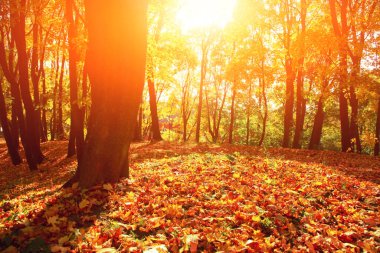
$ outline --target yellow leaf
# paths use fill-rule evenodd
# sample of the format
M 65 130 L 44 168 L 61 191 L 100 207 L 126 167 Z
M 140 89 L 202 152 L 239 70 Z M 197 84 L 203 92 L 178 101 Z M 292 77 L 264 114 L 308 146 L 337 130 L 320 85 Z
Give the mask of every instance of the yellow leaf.
M 261 221 L 261 218 L 258 214 L 257 216 L 253 216 L 252 219 L 252 221 L 259 222 Z
M 83 199 L 79 204 L 79 208 L 82 209 L 89 205 L 90 203 L 87 199 Z
M 70 237 L 68 236 L 64 236 L 62 237 L 58 240 L 58 244 L 62 245 L 70 240 Z
M 128 195 L 128 199 L 133 200 L 135 196 L 134 192 L 129 192 Z
M 51 217 L 50 216 L 47 220 L 47 223 L 53 226 L 54 228 L 58 222 L 58 216 L 56 215 Z
M 237 172 L 233 174 L 233 178 L 237 179 L 240 178 L 241 174 L 240 176 L 240 173 L 237 173 Z
M 320 182 L 316 182 L 315 184 L 316 186 L 320 186 L 324 183 Z
M 104 189 L 108 191 L 112 191 L 113 189 L 112 185 L 108 183 L 109 184 L 104 184 L 103 186 L 103 190 Z

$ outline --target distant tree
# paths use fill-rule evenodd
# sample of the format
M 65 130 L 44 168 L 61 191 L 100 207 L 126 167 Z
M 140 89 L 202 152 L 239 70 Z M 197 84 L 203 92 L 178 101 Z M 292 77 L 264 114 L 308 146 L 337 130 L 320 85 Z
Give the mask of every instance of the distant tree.
M 379 156 L 380 150 L 380 99 L 378 99 L 377 117 L 376 124 L 375 138 L 374 154 L 375 156 Z
M 2 84 L 3 80 L 3 76 L 1 76 L 1 71 L 0 73 L 0 122 L 5 141 L 8 149 L 8 152 L 11 158 L 13 164 L 16 165 L 20 164 L 22 161 L 18 151 L 18 146 L 15 141 L 12 135 L 10 126 L 9 126 L 7 114 L 7 110 L 4 96 Z
M 65 186 L 77 181 L 81 187 L 89 187 L 99 183 L 118 181 L 122 177 L 129 177 L 129 147 L 133 138 L 138 109 L 141 102 L 145 70 L 147 35 L 147 1 L 126 0 L 122 1 L 116 0 L 102 1 L 86 0 L 85 4 L 89 39 L 88 46 L 88 72 L 92 87 L 92 102 L 87 135 L 83 155 L 75 175 Z
M 199 88 L 198 97 L 198 106 L 197 111 L 195 140 L 198 144 L 200 140 L 201 120 L 202 116 L 203 100 L 204 84 L 207 71 L 208 59 L 208 57 L 212 40 L 212 35 L 208 33 L 202 33 L 201 50 L 201 58 L 200 62 L 201 66 L 201 70 Z

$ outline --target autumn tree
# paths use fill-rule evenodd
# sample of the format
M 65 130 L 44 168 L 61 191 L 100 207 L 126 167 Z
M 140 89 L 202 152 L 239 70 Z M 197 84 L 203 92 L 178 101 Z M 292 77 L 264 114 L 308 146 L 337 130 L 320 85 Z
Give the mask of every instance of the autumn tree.
M 105 2 L 88 0 L 85 3 L 89 39 L 88 46 L 88 72 L 92 87 L 92 103 L 88 127 L 88 132 L 85 143 L 82 159 L 73 178 L 67 185 L 78 180 L 81 187 L 87 187 L 104 182 L 116 182 L 122 177 L 129 177 L 129 147 L 132 140 L 137 116 L 138 108 L 141 101 L 145 72 L 147 29 L 147 1 L 141 1 L 137 2 L 132 0 L 122 1 L 114 0 Z

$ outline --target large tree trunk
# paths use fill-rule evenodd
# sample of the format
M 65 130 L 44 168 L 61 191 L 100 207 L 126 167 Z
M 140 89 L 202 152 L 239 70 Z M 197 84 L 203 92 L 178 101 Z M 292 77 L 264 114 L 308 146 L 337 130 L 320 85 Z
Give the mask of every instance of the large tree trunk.
M 18 54 L 18 59 L 19 81 L 21 93 L 21 97 L 25 108 L 26 124 L 25 133 L 27 145 L 29 146 L 33 157 L 30 157 L 35 161 L 31 161 L 30 160 L 31 164 L 36 163 L 41 163 L 43 160 L 43 156 L 40 148 L 39 129 L 36 118 L 35 108 L 34 107 L 30 91 L 29 83 L 28 66 L 28 60 L 26 44 L 25 31 L 25 20 L 26 0 L 17 1 L 11 2 L 11 8 L 19 11 L 11 13 L 12 25 L 12 34 L 14 38 Z M 32 165 L 31 169 L 35 169 L 36 167 Z
M 325 113 L 323 109 L 323 93 L 319 99 L 317 106 L 317 110 L 314 120 L 313 128 L 309 144 L 309 149 L 319 149 L 322 135 L 322 130 L 323 126 L 324 118 Z
M 13 137 L 11 133 L 11 130 L 9 126 L 7 115 L 6 105 L 2 86 L 2 78 L 0 78 L 0 121 L 3 132 L 4 138 L 5 139 L 8 150 L 8 152 L 11 158 L 13 164 L 16 165 L 20 164 L 22 161 L 18 151 L 18 146 L 17 146 Z
M 132 140 L 137 116 L 138 108 L 141 101 L 144 81 L 146 53 L 147 21 L 147 1 L 126 0 L 122 1 L 116 0 L 103 1 L 85 0 L 89 38 L 88 51 L 88 72 L 92 86 L 92 103 L 88 128 L 88 132 L 85 143 L 83 155 L 75 176 L 67 185 L 78 180 L 80 187 L 88 187 L 101 183 L 118 181 L 122 177 L 129 177 L 129 147 Z
M 376 125 L 376 129 L 375 136 L 376 140 L 374 148 L 374 155 L 377 156 L 379 155 L 380 151 L 380 97 L 378 100 L 377 118 Z

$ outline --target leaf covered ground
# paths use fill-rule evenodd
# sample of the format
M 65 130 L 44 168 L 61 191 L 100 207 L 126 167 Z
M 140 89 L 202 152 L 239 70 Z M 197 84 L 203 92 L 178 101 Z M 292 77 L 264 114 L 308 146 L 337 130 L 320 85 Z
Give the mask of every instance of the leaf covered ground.
M 0 147 L 0 251 L 13 252 L 216 252 L 380 252 L 380 159 L 362 155 L 333 152 L 279 149 L 263 149 L 242 146 L 184 145 L 163 142 L 155 144 L 140 143 L 132 146 L 131 178 L 114 185 L 106 184 L 83 191 L 74 185 L 71 189 L 61 190 L 60 186 L 73 174 L 76 165 L 75 158 L 65 159 L 66 142 L 50 142 L 42 146 L 47 159 L 38 172 L 29 172 L 25 165 L 14 167 L 10 164 L 4 144 Z

